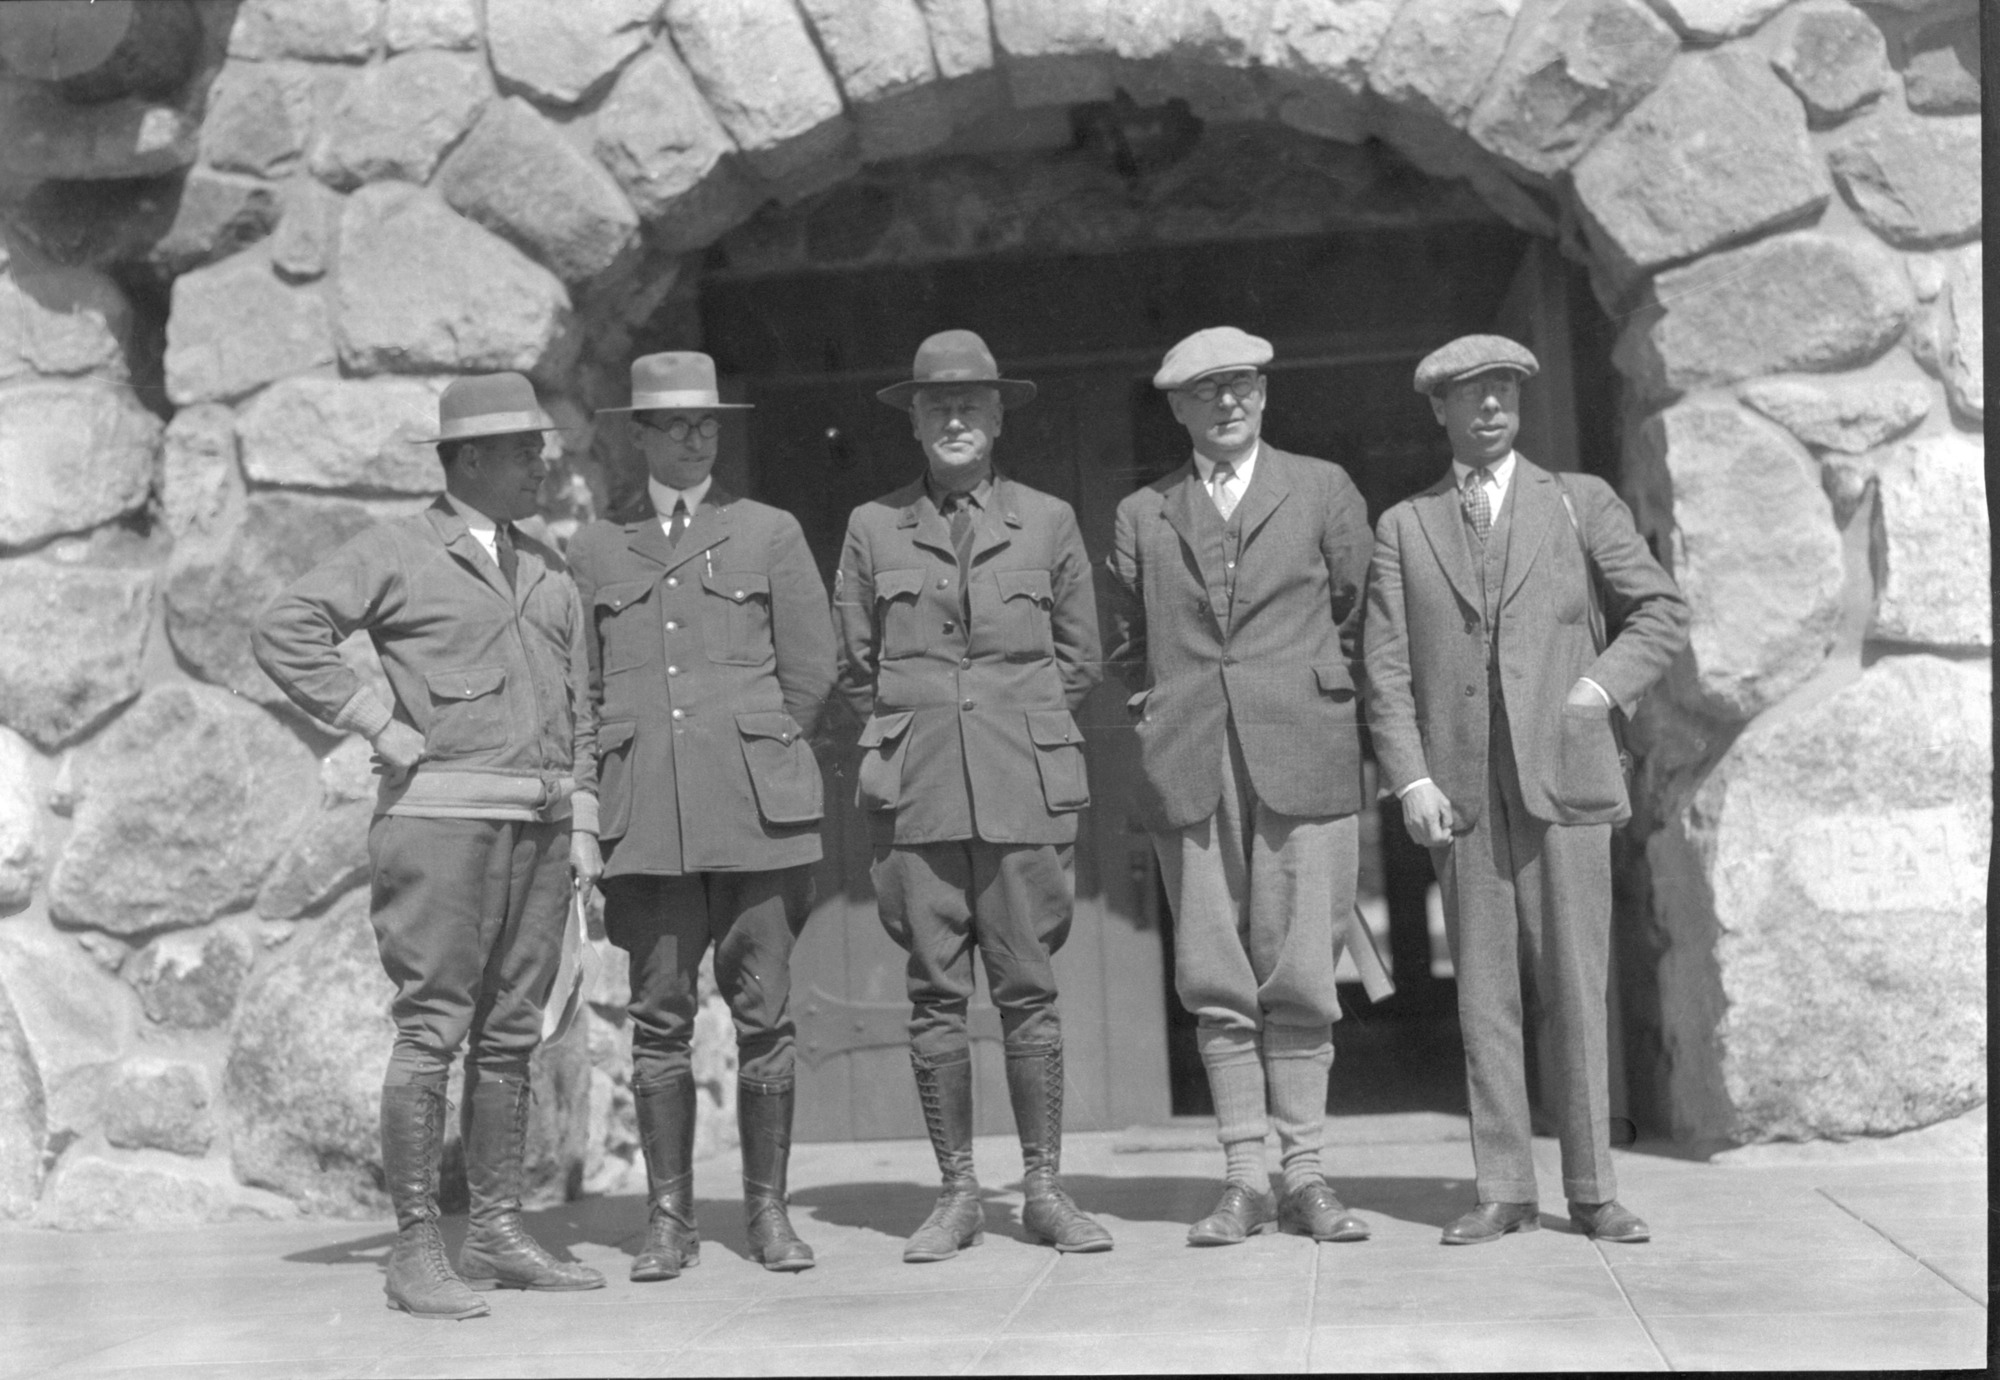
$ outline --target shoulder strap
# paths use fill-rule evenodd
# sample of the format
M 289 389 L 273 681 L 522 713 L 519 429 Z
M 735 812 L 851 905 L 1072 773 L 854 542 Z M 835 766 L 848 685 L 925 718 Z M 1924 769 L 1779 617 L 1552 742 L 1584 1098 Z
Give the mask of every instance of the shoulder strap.
M 1607 644 L 1607 631 L 1604 616 L 1597 589 L 1597 572 L 1566 482 L 1561 472 L 1555 472 L 1561 500 L 1584 562 L 1586 578 L 1587 612 L 1594 650 L 1601 654 Z

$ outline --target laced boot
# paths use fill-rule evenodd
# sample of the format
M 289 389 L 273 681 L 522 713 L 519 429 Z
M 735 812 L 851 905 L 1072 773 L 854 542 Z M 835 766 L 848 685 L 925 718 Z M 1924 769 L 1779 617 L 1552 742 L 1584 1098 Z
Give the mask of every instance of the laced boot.
M 788 1217 L 786 1184 L 795 1088 L 791 1079 L 769 1081 L 739 1077 L 738 1114 L 743 1171 L 747 1242 L 751 1258 L 774 1272 L 798 1272 L 814 1267 L 813 1250 L 795 1234 Z
M 466 1167 L 470 1206 L 470 1227 L 459 1257 L 459 1273 L 473 1289 L 513 1288 L 546 1291 L 570 1291 L 600 1288 L 606 1283 L 602 1274 L 588 1266 L 555 1258 L 528 1234 L 519 1214 L 530 1089 L 524 1076 L 479 1075 L 468 1069 Z
M 1079 1209 L 1059 1183 L 1064 1076 L 1061 1045 L 1007 1055 L 1006 1075 L 1024 1159 L 1024 1189 L 1023 1226 L 1043 1243 L 1053 1245 L 1059 1252 L 1099 1252 L 1114 1248 L 1110 1232 Z
M 633 1261 L 629 1277 L 636 1282 L 668 1280 L 699 1263 L 699 1239 L 693 1204 L 691 1169 L 696 1115 L 696 1090 L 691 1073 L 684 1070 L 662 1087 L 634 1086 L 636 1117 L 648 1178 L 649 1216 L 645 1241 Z
M 439 1209 L 437 1199 L 445 1113 L 445 1096 L 442 1087 L 411 1084 L 385 1085 L 380 1103 L 384 1180 L 396 1213 L 399 1234 L 388 1261 L 385 1288 L 387 1306 L 427 1320 L 461 1320 L 487 1315 L 489 1308 L 454 1271 L 438 1228 Z
M 972 1071 L 969 1057 L 941 1066 L 932 1066 L 913 1053 L 912 1064 L 927 1129 L 941 1173 L 942 1191 L 927 1219 L 906 1243 L 903 1259 L 911 1263 L 928 1263 L 952 1258 L 961 1249 L 979 1245 L 983 1239 L 984 1214 L 972 1156 Z

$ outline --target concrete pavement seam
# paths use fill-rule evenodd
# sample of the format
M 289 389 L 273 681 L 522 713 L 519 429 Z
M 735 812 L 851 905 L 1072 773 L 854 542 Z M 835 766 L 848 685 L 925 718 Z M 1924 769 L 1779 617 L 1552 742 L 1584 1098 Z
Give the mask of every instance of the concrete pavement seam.
M 1592 1236 L 1590 1243 L 1635 1320 L 1639 1322 L 1662 1365 L 1667 1370 L 1672 1371 L 1677 1369 L 1667 1356 L 1645 1315 L 1637 1308 L 1610 1258 L 1605 1255 L 1604 1244 Z
M 1027 1284 L 1019 1298 L 977 1354 L 970 1358 L 959 1370 L 958 1374 L 969 1374 L 982 1363 L 1029 1301 L 1053 1272 L 1061 1257 L 1059 1252 L 1051 1251 L 1048 1260 L 1041 1269 Z
M 1871 1221 L 1849 1207 L 1838 1198 L 1823 1188 L 1815 1187 L 1814 1191 L 1856 1220 L 1860 1222 L 1912 1260 L 1982 1307 L 1990 1309 L 1990 1301 L 1964 1286 L 1947 1274 L 1940 1270 Z

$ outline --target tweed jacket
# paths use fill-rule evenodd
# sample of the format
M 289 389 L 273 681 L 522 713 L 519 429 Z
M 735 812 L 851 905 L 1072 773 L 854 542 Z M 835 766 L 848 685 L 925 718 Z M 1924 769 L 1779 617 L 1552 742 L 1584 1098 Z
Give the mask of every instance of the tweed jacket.
M 1606 708 L 1567 706 L 1566 697 L 1578 678 L 1588 676 L 1628 714 L 1688 639 L 1689 611 L 1673 581 L 1650 554 L 1624 505 L 1603 481 L 1582 474 L 1558 477 L 1520 457 L 1509 487 L 1505 561 L 1496 630 L 1487 626 L 1478 574 L 1452 474 L 1388 511 L 1379 524 L 1369 582 L 1366 645 L 1371 728 L 1385 787 L 1396 791 L 1428 775 L 1449 798 L 1459 830 L 1471 828 L 1485 799 L 1492 691 L 1488 665 L 1495 665 L 1525 808 L 1534 818 L 1556 824 L 1609 823 L 1629 817 L 1630 807 Z M 1617 636 L 1599 653 L 1588 620 L 1590 587 L 1579 532 L 1599 576 L 1606 621 Z M 1576 514 L 1574 530 L 1562 502 L 1566 489 Z
M 601 836 L 607 846 L 606 877 L 772 869 L 814 862 L 821 857 L 822 777 L 809 741 L 833 678 L 833 640 L 825 590 L 797 520 L 785 512 L 711 486 L 678 543 L 670 548 L 660 520 L 650 513 L 630 523 L 589 523 L 570 542 L 570 559 L 591 624 L 587 641 L 590 695 L 599 708 Z
M 1089 803 L 1082 739 L 1072 713 L 1100 677 L 1097 617 L 1089 563 L 1072 510 L 1060 500 L 996 475 L 975 531 L 965 619 L 950 528 L 921 479 L 852 512 L 835 589 L 840 694 L 864 724 L 856 802 L 869 812 L 876 843 L 917 843 L 967 839 L 1016 844 L 1068 843 L 1076 839 L 1077 813 Z
M 1265 442 L 1237 508 L 1242 544 L 1233 573 L 1202 535 L 1201 522 L 1220 521 L 1191 461 L 1173 473 L 1127 496 L 1117 508 L 1113 549 L 1107 561 L 1113 610 L 1111 662 L 1135 693 L 1129 701 L 1141 749 L 1140 818 L 1154 831 L 1182 828 L 1212 816 L 1221 798 L 1226 724 L 1236 728 L 1254 789 L 1265 806 L 1288 815 L 1322 817 L 1353 813 L 1362 806 L 1361 751 L 1357 713 L 1362 593 L 1371 541 L 1364 500 L 1339 465 L 1282 452 Z

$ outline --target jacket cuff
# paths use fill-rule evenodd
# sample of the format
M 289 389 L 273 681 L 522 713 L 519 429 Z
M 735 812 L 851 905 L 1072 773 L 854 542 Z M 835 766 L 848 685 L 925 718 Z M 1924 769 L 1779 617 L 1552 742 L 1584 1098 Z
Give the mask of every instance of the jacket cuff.
M 594 792 L 580 791 L 571 796 L 571 828 L 573 832 L 586 833 L 594 836 L 599 833 L 599 802 Z
M 392 720 L 392 711 L 371 688 L 363 686 L 346 702 L 331 720 L 333 726 L 344 731 L 357 733 L 371 742 L 383 732 Z

